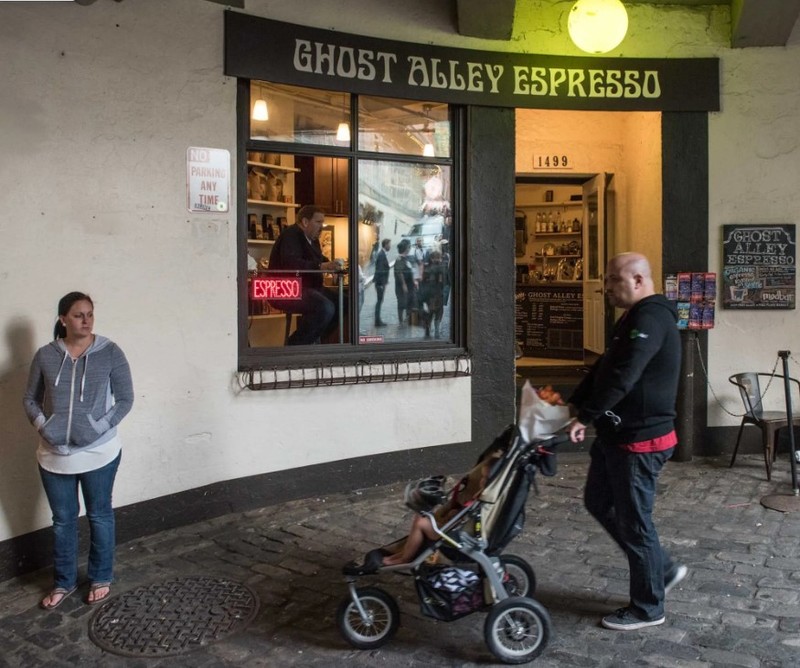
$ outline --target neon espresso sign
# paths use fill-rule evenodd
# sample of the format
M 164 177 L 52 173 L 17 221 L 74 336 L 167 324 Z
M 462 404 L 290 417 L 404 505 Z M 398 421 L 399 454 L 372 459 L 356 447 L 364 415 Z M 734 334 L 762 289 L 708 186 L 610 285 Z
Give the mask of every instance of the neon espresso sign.
M 256 300 L 289 301 L 301 299 L 302 291 L 302 279 L 299 277 L 267 277 L 253 278 L 251 282 L 251 299 Z

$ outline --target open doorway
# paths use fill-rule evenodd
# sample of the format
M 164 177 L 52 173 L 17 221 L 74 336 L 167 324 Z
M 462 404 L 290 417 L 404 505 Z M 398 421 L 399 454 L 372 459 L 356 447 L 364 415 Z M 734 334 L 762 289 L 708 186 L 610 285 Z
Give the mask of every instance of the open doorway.
M 563 393 L 569 393 L 605 348 L 610 325 L 617 315 L 605 305 L 603 287 L 606 260 L 621 251 L 638 251 L 650 256 L 658 286 L 661 282 L 661 118 L 659 113 L 632 113 L 517 110 L 515 221 L 516 248 L 515 329 L 518 346 L 517 375 L 521 383 L 528 378 L 535 386 L 552 385 Z

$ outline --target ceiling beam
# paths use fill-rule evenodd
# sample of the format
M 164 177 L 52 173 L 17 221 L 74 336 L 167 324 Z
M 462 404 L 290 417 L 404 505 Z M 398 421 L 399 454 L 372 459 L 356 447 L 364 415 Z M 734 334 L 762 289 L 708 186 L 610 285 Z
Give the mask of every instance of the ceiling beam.
M 462 35 L 490 39 L 511 40 L 516 0 L 457 0 L 458 32 Z
M 731 46 L 735 48 L 771 46 L 785 46 L 800 15 L 800 0 L 732 0 L 731 7 Z

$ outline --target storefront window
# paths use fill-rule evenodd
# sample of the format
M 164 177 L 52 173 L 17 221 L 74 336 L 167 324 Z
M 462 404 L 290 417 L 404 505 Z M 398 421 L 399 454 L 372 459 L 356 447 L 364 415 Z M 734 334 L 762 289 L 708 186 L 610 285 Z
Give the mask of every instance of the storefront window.
M 449 165 L 368 160 L 360 160 L 358 187 L 358 259 L 364 280 L 361 287 L 359 321 L 361 330 L 368 338 L 377 337 L 385 341 L 401 341 L 436 338 L 450 339 L 452 318 L 449 297 L 452 283 L 451 270 L 452 223 L 451 170 Z
M 246 213 L 242 221 L 247 278 L 241 297 L 247 309 L 242 338 L 246 351 L 320 352 L 407 349 L 410 344 L 428 346 L 455 344 L 453 287 L 456 282 L 451 111 L 447 105 L 345 94 L 251 81 L 245 161 Z

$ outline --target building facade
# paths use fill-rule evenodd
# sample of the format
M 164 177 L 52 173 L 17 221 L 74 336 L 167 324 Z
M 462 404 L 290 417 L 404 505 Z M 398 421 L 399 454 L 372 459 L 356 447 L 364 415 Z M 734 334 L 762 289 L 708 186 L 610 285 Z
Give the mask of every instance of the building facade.
M 71 3 L 4 3 L 0 8 L 0 71 L 6 86 L 0 123 L 0 182 L 5 184 L 2 257 L 5 343 L 0 356 L 4 464 L 0 471 L 0 570 L 6 577 L 47 562 L 42 546 L 50 518 L 35 463 L 36 435 L 25 419 L 20 402 L 31 357 L 50 338 L 59 296 L 71 290 L 86 291 L 96 302 L 96 331 L 120 343 L 130 360 L 136 394 L 134 409 L 120 429 L 125 446 L 114 498 L 119 511 L 119 539 L 271 501 L 375 484 L 422 472 L 461 468 L 514 416 L 514 228 L 514 199 L 514 174 L 527 171 L 533 152 L 563 147 L 604 156 L 578 171 L 615 171 L 627 186 L 619 201 L 620 230 L 611 250 L 646 250 L 660 271 L 721 271 L 723 224 L 793 224 L 798 206 L 800 114 L 796 38 L 785 47 L 733 50 L 726 45 L 729 12 L 721 7 L 675 8 L 666 15 L 649 6 L 630 6 L 631 31 L 614 58 L 718 60 L 718 109 L 669 109 L 620 121 L 604 111 L 617 137 L 599 149 L 549 118 L 561 138 L 541 135 L 524 111 L 505 105 L 472 104 L 442 92 L 419 94 L 421 133 L 448 129 L 445 154 L 409 159 L 406 149 L 349 148 L 257 134 L 248 123 L 258 93 L 251 83 L 310 87 L 237 72 L 230 54 L 259 48 L 259 43 L 236 44 L 223 5 L 197 0 L 120 2 L 100 1 L 87 7 Z M 448 202 L 454 226 L 449 330 L 440 340 L 409 339 L 356 331 L 357 291 L 347 292 L 349 335 L 321 351 L 311 346 L 292 349 L 250 337 L 269 320 L 253 319 L 250 265 L 250 232 L 250 163 L 275 164 L 269 152 L 279 155 L 286 190 L 261 199 L 280 204 L 289 225 L 300 203 L 288 186 L 303 187 L 303 165 L 325 159 L 347 161 L 351 205 L 329 232 L 342 257 L 367 260 L 369 213 L 356 214 L 352 194 L 375 206 L 386 199 L 360 197 L 368 191 L 367 166 L 395 162 L 415 174 L 434 168 L 448 175 Z M 512 41 L 486 41 L 458 35 L 447 3 L 247 1 L 244 14 L 338 35 L 355 32 L 373 40 L 520 55 L 578 56 L 566 33 L 565 8 L 545 2 L 520 4 Z M 726 377 L 742 368 L 771 370 L 778 350 L 791 349 L 797 311 L 718 311 L 714 330 L 699 335 L 693 430 L 698 454 L 730 450 L 739 399 Z M 191 168 L 208 148 L 229 153 L 228 174 L 207 172 L 226 190 L 221 199 L 196 200 Z M 357 125 L 375 92 L 330 87 L 344 99 L 343 117 Z M 395 207 L 383 228 L 398 246 L 409 223 Z M 269 227 L 280 214 L 257 208 L 263 236 Z M 643 186 L 631 176 L 645 166 L 660 175 Z M 636 147 L 660 142 L 657 158 Z

